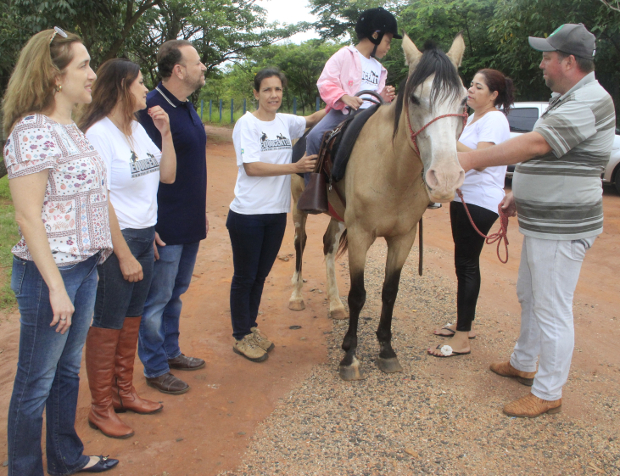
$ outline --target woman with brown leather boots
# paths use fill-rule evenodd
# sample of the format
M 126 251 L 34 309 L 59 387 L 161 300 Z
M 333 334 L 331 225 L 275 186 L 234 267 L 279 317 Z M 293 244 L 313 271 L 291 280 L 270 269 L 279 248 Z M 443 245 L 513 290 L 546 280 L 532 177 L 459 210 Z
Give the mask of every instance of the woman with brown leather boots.
M 98 70 L 98 78 L 93 87 L 93 102 L 86 108 L 79 125 L 106 163 L 110 204 L 110 224 L 114 254 L 98 268 L 99 277 L 93 322 L 86 341 L 86 366 L 92 398 L 92 406 L 88 417 L 90 426 L 110 437 L 127 438 L 135 433 L 116 415 L 127 410 L 142 414 L 156 413 L 162 410 L 162 404 L 143 399 L 137 394 L 133 384 L 133 371 L 142 312 L 152 278 L 154 255 L 153 243 L 157 218 L 157 193 L 160 180 L 165 183 L 173 183 L 176 177 L 176 157 L 170 132 L 168 115 L 159 107 L 153 107 L 148 112 L 162 136 L 162 151 L 153 143 L 144 129 L 135 119 L 135 113 L 146 107 L 146 88 L 138 65 L 126 59 L 113 59 L 104 63 Z

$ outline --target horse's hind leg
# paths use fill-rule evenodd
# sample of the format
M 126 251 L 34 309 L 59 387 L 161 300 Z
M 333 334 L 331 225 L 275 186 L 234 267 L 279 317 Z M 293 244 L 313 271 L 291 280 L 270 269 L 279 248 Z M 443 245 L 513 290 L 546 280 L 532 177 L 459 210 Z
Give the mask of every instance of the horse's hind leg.
M 382 308 L 379 326 L 376 332 L 380 347 L 380 352 L 377 361 L 377 365 L 379 369 L 388 373 L 403 371 L 391 343 L 392 337 L 392 322 L 393 310 L 398 291 L 401 272 L 412 245 L 415 238 L 415 231 L 409 235 L 386 239 L 388 246 L 388 252 L 385 278 L 382 293 Z
M 335 259 L 337 252 L 340 238 L 345 228 L 344 224 L 333 219 L 330 222 L 323 239 L 326 264 L 327 281 L 329 308 L 329 317 L 335 319 L 345 319 L 348 317 L 343 304 L 340 298 L 336 276 L 335 263 Z
M 374 240 L 371 236 L 363 232 L 355 232 L 349 229 L 348 236 L 348 248 L 351 285 L 348 300 L 350 314 L 349 327 L 343 341 L 342 348 L 346 353 L 339 366 L 339 373 L 342 379 L 347 381 L 364 379 L 364 377 L 360 367 L 360 363 L 356 356 L 357 342 L 357 332 L 360 313 L 365 303 L 366 297 L 366 293 L 364 283 L 364 271 L 367 251 Z
M 297 201 L 304 187 L 303 178 L 293 174 L 291 182 L 292 183 L 293 211 L 293 218 L 295 230 L 294 244 L 296 257 L 295 270 L 292 280 L 294 288 L 291 296 L 289 300 L 289 309 L 297 311 L 305 310 L 305 304 L 301 293 L 303 285 L 302 269 L 303 257 L 307 236 L 305 231 L 305 227 L 307 218 L 307 214 L 297 209 Z

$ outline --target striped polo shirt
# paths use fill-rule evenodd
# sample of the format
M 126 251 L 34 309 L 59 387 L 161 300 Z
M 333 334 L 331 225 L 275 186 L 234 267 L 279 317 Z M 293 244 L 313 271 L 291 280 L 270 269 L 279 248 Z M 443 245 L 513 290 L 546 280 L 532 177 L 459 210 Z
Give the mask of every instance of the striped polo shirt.
M 513 178 L 513 191 L 516 202 L 520 230 L 524 235 L 543 239 L 572 240 L 599 235 L 603 228 L 603 218 L 601 174 L 608 162 L 615 134 L 615 112 L 613 102 L 610 96 L 595 78 L 592 71 L 565 94 L 554 93 L 548 108 L 534 126 L 534 131 L 540 133 L 553 151 L 517 165 Z

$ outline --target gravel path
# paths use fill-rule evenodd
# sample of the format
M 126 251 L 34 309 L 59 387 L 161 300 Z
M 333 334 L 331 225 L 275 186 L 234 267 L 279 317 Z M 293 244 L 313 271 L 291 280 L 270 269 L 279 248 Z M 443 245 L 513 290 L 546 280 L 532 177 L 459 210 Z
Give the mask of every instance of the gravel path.
M 378 350 L 375 334 L 381 303 L 380 296 L 386 249 L 382 239 L 371 248 L 366 269 L 367 303 L 361 315 L 358 354 L 367 377 L 364 381 L 348 383 L 340 380 L 336 369 L 344 352 L 339 349 L 349 321 L 335 321 L 328 337 L 329 362 L 316 368 L 301 386 L 284 398 L 271 416 L 260 425 L 240 467 L 227 475 L 395 475 L 432 474 L 468 475 L 593 474 L 620 475 L 620 450 L 618 425 L 620 412 L 620 379 L 600 376 L 573 368 L 569 382 L 571 393 L 579 393 L 589 410 L 584 418 L 570 417 L 566 411 L 557 415 L 546 415 L 532 420 L 505 417 L 501 411 L 504 404 L 527 393 L 527 388 L 510 379 L 503 379 L 488 371 L 488 348 L 495 355 L 509 356 L 517 330 L 502 321 L 506 311 L 479 309 L 473 355 L 440 360 L 426 355 L 426 349 L 433 343 L 447 341 L 429 336 L 430 330 L 454 319 L 454 282 L 426 265 L 424 277 L 417 276 L 417 249 L 413 250 L 403 272 L 393 327 L 394 347 L 405 370 L 398 374 L 383 374 L 373 363 Z M 346 265 L 341 263 L 341 273 L 347 273 Z M 611 376 L 618 376 L 617 363 Z M 426 249 L 425 256 L 436 251 Z

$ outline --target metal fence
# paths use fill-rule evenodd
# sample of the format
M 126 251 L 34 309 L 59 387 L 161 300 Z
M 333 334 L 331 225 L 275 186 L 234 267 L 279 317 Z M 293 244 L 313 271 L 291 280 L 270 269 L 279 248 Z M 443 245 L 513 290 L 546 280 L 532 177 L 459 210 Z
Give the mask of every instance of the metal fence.
M 230 100 L 226 99 L 200 100 L 200 107 L 196 109 L 200 116 L 202 121 L 226 123 L 234 123 L 240 117 L 246 113 L 248 106 L 248 102 L 246 98 L 236 100 L 232 98 Z M 298 99 L 293 97 L 291 110 L 286 110 L 280 109 L 280 112 L 288 112 L 296 115 L 298 111 Z M 315 97 L 315 112 L 321 108 L 321 97 Z M 250 105 L 256 101 L 251 100 Z

